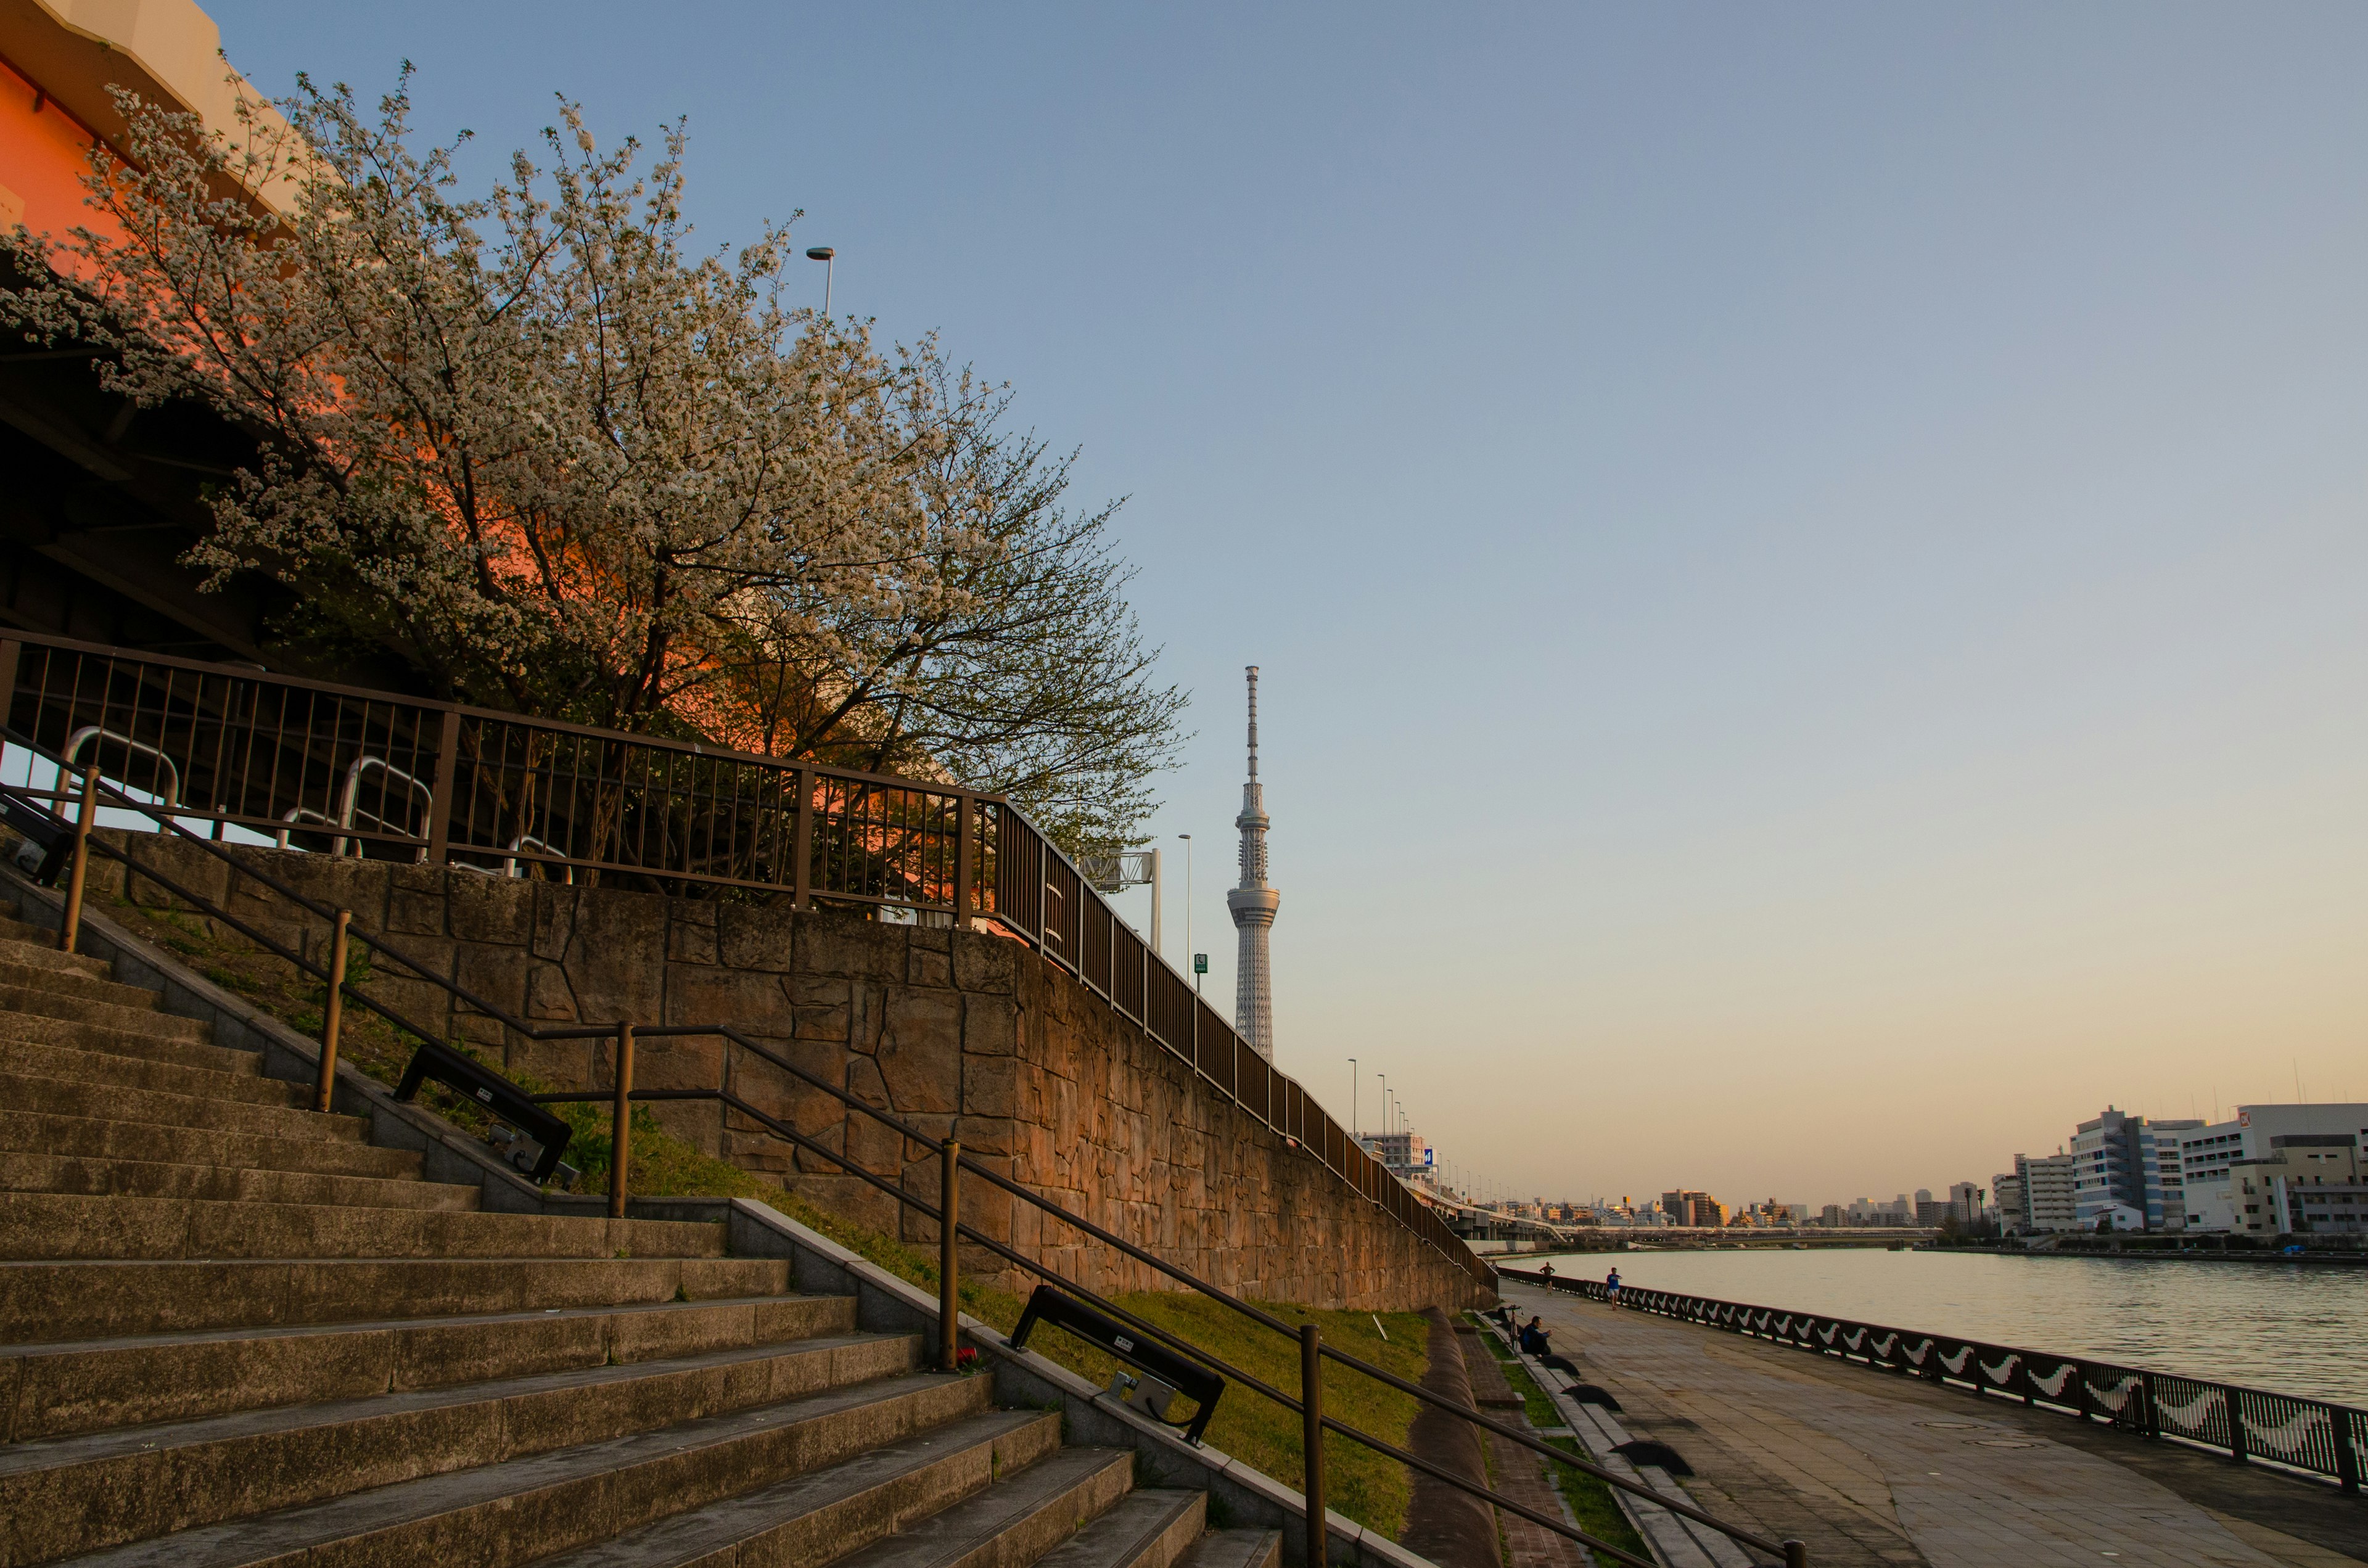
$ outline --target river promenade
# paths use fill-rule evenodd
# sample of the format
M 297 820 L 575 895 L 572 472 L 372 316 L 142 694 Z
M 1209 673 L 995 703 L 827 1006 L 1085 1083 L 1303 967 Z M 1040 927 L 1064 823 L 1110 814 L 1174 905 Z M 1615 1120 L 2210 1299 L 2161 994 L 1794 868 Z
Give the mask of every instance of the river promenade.
M 1820 1568 L 1868 1565 L 1993 1568 L 2084 1564 L 2326 1568 L 2368 1560 L 2368 1505 L 2323 1487 L 2075 1420 L 1727 1334 L 1508 1282 L 1503 1297 L 1524 1319 L 1538 1314 L 1553 1332 L 1554 1346 L 1619 1399 L 1626 1429 L 1673 1447 L 1697 1472 L 1686 1486 L 1708 1510 L 1776 1537 L 1804 1540 Z

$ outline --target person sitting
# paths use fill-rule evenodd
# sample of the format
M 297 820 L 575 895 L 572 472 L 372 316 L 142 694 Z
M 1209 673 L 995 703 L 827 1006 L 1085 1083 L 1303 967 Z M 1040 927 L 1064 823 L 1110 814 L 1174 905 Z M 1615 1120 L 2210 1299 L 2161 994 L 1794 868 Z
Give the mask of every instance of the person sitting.
M 1533 1315 L 1520 1331 L 1520 1343 L 1522 1352 L 1543 1358 L 1550 1352 L 1550 1332 L 1543 1327 L 1541 1318 Z

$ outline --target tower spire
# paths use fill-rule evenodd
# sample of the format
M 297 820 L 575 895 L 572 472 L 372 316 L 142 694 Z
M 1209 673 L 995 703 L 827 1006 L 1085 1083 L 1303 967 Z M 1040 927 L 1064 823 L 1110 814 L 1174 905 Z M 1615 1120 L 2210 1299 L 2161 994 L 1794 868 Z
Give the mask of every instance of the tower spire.
M 1280 902 L 1279 892 L 1269 885 L 1266 836 L 1269 824 L 1258 776 L 1257 693 L 1258 666 L 1247 666 L 1248 710 L 1247 736 L 1247 778 L 1236 825 L 1240 832 L 1240 884 L 1227 892 L 1227 906 L 1237 929 L 1237 964 L 1236 1031 L 1268 1062 L 1273 1059 L 1269 934 Z

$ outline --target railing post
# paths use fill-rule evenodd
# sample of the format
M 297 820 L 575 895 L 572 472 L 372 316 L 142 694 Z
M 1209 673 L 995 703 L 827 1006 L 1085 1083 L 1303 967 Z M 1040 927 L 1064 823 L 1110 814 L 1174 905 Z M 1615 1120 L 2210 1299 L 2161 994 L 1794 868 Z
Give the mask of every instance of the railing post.
M 814 796 L 818 778 L 812 767 L 798 767 L 794 774 L 798 794 L 793 830 L 792 908 L 802 911 L 811 908 Z
M 1328 1560 L 1328 1550 L 1324 1466 L 1320 1330 L 1313 1321 L 1301 1324 L 1303 1430 L 1305 1513 L 1304 1560 L 1309 1568 L 1323 1568 Z
M 351 911 L 340 908 L 335 916 L 330 954 L 314 1108 L 323 1114 L 331 1111 L 342 1016 L 342 989 L 346 978 Z
M 958 1271 L 959 1182 L 960 1142 L 950 1139 L 943 1143 L 940 1196 L 939 1281 L 939 1369 L 949 1372 L 957 1370 L 959 1318 Z
M 2227 1415 L 2232 1457 L 2241 1462 L 2248 1459 L 2248 1447 L 2242 1403 L 2242 1391 L 2233 1386 L 2224 1386 L 2221 1391 Z
M 1783 1551 L 1785 1568 L 1808 1568 L 1809 1557 L 1805 1543 L 1797 1540 L 1786 1540 L 1781 1543 Z
M 630 1104 L 633 1074 L 634 1051 L 633 1025 L 622 1021 L 617 1026 L 615 1085 L 612 1108 L 612 1163 L 609 1197 L 609 1214 L 612 1219 L 622 1219 L 626 1212 L 630 1155 Z
M 438 754 L 432 777 L 429 827 L 427 863 L 441 866 L 449 861 L 450 827 L 461 722 L 459 711 L 449 709 L 442 713 Z
M 75 953 L 86 880 L 89 836 L 94 826 L 97 807 L 96 793 L 100 770 L 96 762 L 84 769 L 81 780 L 82 789 L 69 881 L 58 944 L 59 951 Z
M 2361 1465 L 2351 1413 L 2342 1406 L 2328 1405 L 2326 1410 L 2330 1425 L 2337 1475 L 2342 1490 L 2349 1494 L 2361 1492 Z
M 952 896 L 954 929 L 965 930 L 972 914 L 973 886 L 976 873 L 973 841 L 977 818 L 974 800 L 968 791 L 958 795 L 956 812 L 956 842 Z

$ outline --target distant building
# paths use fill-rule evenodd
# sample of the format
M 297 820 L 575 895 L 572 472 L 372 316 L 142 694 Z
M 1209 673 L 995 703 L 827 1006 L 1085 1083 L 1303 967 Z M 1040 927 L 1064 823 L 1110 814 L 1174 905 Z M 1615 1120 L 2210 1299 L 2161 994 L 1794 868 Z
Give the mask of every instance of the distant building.
M 1679 1189 L 1662 1194 L 1660 1203 L 1668 1223 L 1678 1226 L 1703 1228 L 1724 1227 L 1727 1221 L 1729 1210 L 1707 1193 L 1690 1189 Z
M 2001 1228 L 2009 1233 L 2030 1229 L 2023 1178 L 2013 1171 L 1993 1175 L 1991 1187 L 1993 1199 Z
M 1362 1146 L 1390 1172 L 1404 1180 L 1429 1180 L 1436 1161 L 1436 1153 L 1420 1135 L 1408 1131 L 1364 1134 L 1360 1140 Z
M 2076 1228 L 2091 1229 L 2109 1218 L 2114 1228 L 2175 1229 L 2184 1224 L 2185 1208 L 2178 1150 L 2185 1136 L 2202 1128 L 2199 1122 L 2185 1120 L 2154 1123 L 2110 1107 L 2097 1119 L 2078 1124 L 2072 1143 Z M 2126 1224 L 2114 1210 L 2125 1210 L 2136 1217 L 2136 1224 Z
M 1949 1215 L 1961 1225 L 1970 1225 L 1981 1220 L 1987 1212 L 1984 1189 L 1969 1182 L 1952 1183 L 1947 1209 Z
M 2193 1127 L 2180 1133 L 2183 1206 L 2188 1229 L 2259 1235 L 2287 1233 L 2299 1222 L 2317 1230 L 2346 1231 L 2345 1218 L 2368 1210 L 2350 1183 L 2329 1179 L 2339 1168 L 2357 1168 L 2363 1149 L 2368 1149 L 2368 1103 L 2241 1105 L 2234 1120 Z
M 2031 1157 L 2019 1153 L 2015 1156 L 2016 1175 L 2020 1183 L 2020 1215 L 2022 1230 L 2041 1233 L 2071 1231 L 2078 1227 L 2077 1191 L 2073 1156 L 2061 1151 L 2054 1156 Z

